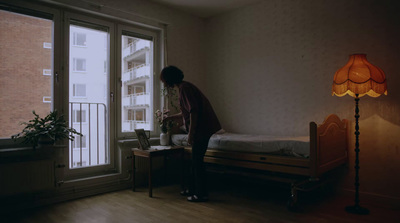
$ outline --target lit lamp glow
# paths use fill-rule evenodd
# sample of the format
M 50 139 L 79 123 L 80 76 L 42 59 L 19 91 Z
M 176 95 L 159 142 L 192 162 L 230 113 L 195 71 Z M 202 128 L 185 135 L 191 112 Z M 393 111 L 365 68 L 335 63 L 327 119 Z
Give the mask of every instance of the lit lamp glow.
M 335 73 L 332 88 L 332 95 L 336 95 L 340 97 L 348 94 L 353 97 L 355 97 L 355 102 L 356 106 L 355 111 L 355 134 L 356 138 L 355 149 L 355 204 L 352 206 L 347 206 L 346 211 L 351 213 L 360 214 L 368 214 L 369 210 L 360 206 L 359 201 L 359 134 L 360 136 L 358 119 L 360 118 L 358 104 L 359 98 L 365 95 L 368 95 L 372 97 L 377 97 L 383 94 L 387 95 L 387 87 L 385 74 L 381 69 L 368 62 L 365 54 L 351 54 L 347 64 Z

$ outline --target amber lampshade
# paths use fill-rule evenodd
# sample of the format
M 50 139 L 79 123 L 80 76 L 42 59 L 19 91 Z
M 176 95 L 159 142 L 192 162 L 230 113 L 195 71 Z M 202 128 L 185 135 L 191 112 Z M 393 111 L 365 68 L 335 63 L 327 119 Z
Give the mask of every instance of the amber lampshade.
M 368 62 L 366 58 L 366 54 L 354 54 L 350 56 L 349 60 L 345 66 L 341 68 L 335 73 L 333 82 L 332 91 L 332 95 L 343 96 L 347 94 L 355 98 L 357 93 L 359 98 L 366 95 L 373 97 L 377 97 L 383 94 L 387 95 L 387 89 L 386 78 L 384 72 L 380 68 L 375 66 Z

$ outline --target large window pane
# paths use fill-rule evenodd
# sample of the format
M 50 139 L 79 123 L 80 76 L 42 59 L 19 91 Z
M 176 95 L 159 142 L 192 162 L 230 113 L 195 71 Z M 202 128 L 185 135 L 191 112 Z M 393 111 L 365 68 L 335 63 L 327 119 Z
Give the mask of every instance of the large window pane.
M 69 89 L 70 125 L 84 135 L 83 137 L 77 137 L 76 141 L 70 143 L 69 162 L 69 168 L 85 167 L 109 164 L 110 160 L 108 120 L 108 105 L 107 101 L 109 78 L 107 69 L 105 70 L 105 65 L 109 63 L 108 32 L 101 30 L 78 25 L 70 25 L 69 70 Z
M 139 38 L 134 35 L 122 35 L 121 63 L 122 79 L 121 95 L 122 99 L 121 113 L 122 127 L 122 132 L 133 132 L 134 129 L 141 128 L 148 130 L 152 130 L 153 126 L 153 77 L 152 73 L 153 67 L 153 44 L 152 40 Z
M 33 119 L 32 109 L 41 116 L 45 116 L 52 109 L 52 68 L 53 42 L 52 37 L 53 21 L 51 20 L 0 10 L 0 114 L 0 138 L 8 138 L 12 135 L 21 131 L 23 127 L 20 123 Z

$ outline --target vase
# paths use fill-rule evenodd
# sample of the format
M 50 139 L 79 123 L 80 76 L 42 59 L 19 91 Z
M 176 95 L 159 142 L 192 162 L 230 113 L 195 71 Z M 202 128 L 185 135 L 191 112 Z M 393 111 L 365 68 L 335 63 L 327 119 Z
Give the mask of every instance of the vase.
M 160 145 L 167 146 L 165 145 L 169 145 L 169 134 L 167 133 L 163 133 L 163 131 L 160 135 Z

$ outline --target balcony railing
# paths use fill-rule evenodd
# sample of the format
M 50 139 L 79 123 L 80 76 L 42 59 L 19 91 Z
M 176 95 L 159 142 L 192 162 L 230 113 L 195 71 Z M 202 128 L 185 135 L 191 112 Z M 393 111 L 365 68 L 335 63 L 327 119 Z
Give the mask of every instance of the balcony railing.
M 70 168 L 76 168 L 100 165 L 109 163 L 109 155 L 110 153 L 108 143 L 107 113 L 106 105 L 102 103 L 89 103 L 69 102 L 69 112 L 70 116 L 69 119 L 70 127 L 74 128 L 84 136 L 80 137 L 75 136 L 75 140 L 70 142 L 69 148 L 70 164 L 69 163 Z
M 134 94 L 128 95 L 123 97 L 122 101 L 122 105 L 125 107 L 148 107 L 150 104 L 150 94 L 148 93 L 137 93 L 139 94 Z
M 150 129 L 150 122 L 143 121 L 129 120 L 125 120 L 127 121 L 123 121 L 122 126 L 122 131 L 125 132 L 133 132 L 135 128 L 136 129 Z
M 141 78 L 148 77 L 150 76 L 150 65 L 148 64 L 142 64 L 142 65 L 132 68 L 123 73 L 122 77 L 122 81 L 125 83 L 131 81 Z
M 150 41 L 144 40 L 137 40 L 127 45 L 123 50 L 123 58 L 124 58 L 133 54 L 137 52 L 145 49 L 149 49 L 150 47 Z

